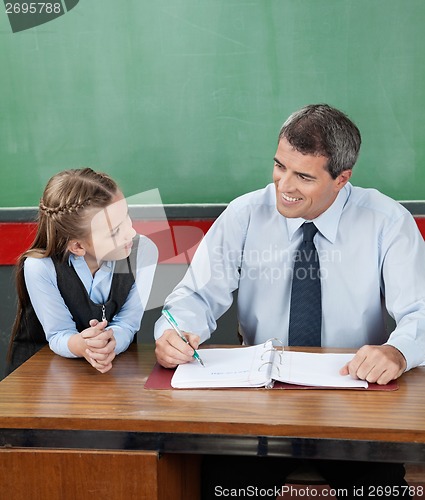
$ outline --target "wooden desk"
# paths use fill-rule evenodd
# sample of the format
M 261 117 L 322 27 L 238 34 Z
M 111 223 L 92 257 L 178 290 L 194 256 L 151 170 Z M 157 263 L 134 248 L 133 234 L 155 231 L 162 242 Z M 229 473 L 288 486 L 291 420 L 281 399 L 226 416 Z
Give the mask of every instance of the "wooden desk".
M 425 368 L 414 369 L 399 380 L 399 390 L 392 392 L 378 392 L 339 390 L 269 390 L 263 389 L 150 391 L 143 388 L 154 362 L 153 346 L 138 345 L 118 357 L 111 372 L 101 375 L 84 361 L 59 358 L 46 347 L 0 383 L 0 498 L 20 499 L 28 497 L 28 491 L 40 491 L 40 498 L 59 499 L 105 498 L 172 499 L 197 499 L 199 456 L 206 453 L 413 462 L 425 462 Z

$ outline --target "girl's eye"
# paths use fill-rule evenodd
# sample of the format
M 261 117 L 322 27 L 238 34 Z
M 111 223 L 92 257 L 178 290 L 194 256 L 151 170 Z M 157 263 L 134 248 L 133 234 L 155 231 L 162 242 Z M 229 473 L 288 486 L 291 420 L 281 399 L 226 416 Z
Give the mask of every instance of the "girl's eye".
M 117 228 L 112 232 L 111 231 L 111 236 L 114 237 L 118 235 L 120 229 L 119 227 Z

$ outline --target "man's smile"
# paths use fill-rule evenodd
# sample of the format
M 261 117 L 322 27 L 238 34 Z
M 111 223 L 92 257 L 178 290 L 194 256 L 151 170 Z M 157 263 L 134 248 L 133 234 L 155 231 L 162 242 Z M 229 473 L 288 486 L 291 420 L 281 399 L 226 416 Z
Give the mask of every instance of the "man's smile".
M 286 193 L 281 193 L 281 195 L 284 201 L 291 202 L 289 203 L 297 202 L 303 199 L 301 198 L 297 198 L 291 197 L 285 194 Z

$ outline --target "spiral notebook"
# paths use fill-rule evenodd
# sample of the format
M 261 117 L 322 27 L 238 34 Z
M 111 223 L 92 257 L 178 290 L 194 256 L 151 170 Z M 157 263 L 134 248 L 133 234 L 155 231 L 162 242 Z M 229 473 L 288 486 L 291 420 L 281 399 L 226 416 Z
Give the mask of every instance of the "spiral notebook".
M 190 363 L 179 365 L 172 376 L 171 383 L 172 388 L 227 388 L 260 387 L 272 388 L 276 381 L 303 386 L 337 388 L 368 388 L 368 382 L 340 375 L 339 370 L 354 357 L 354 353 L 315 353 L 288 351 L 273 346 L 273 341 L 269 340 L 263 344 L 235 349 L 222 348 L 202 349 L 202 357 L 205 367 L 194 361 Z

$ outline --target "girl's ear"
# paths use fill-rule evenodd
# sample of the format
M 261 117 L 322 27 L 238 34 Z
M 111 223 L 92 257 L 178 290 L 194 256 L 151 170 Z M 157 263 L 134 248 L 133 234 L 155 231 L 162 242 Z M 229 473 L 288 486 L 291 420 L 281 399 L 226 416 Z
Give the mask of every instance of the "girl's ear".
M 67 250 L 71 253 L 77 256 L 84 256 L 86 252 L 79 241 L 77 240 L 70 240 L 67 246 Z

